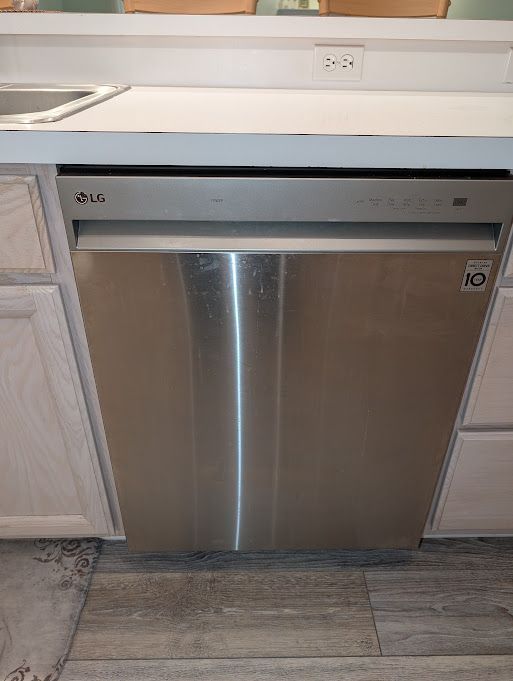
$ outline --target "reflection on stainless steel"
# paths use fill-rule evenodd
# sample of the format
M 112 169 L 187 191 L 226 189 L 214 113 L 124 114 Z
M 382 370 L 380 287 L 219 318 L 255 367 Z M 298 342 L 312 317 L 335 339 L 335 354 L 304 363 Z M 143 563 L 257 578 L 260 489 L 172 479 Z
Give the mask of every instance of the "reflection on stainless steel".
M 186 305 L 184 309 L 187 352 L 187 364 L 189 371 L 188 379 L 187 380 L 191 388 L 189 396 L 189 420 L 188 425 L 191 434 L 190 443 L 191 483 L 193 528 L 194 544 L 197 545 L 198 541 L 199 504 L 198 493 L 198 480 L 197 471 L 198 467 L 196 433 L 196 415 L 194 391 L 194 364 L 192 356 L 193 346 L 193 337 L 190 310 L 190 306 Z M 180 294 L 185 300 L 188 297 L 186 285 L 186 279 L 187 274 L 184 270 L 184 263 L 179 262 L 179 270 Z
M 354 252 L 344 237 L 344 225 L 328 253 L 316 235 L 315 211 L 343 216 L 353 211 L 348 231 L 361 237 L 353 192 L 374 196 L 393 192 L 395 184 L 371 179 L 366 190 L 354 180 L 324 187 L 334 204 L 305 207 L 313 221 L 299 233 L 293 226 L 267 238 L 267 252 L 201 251 L 193 228 L 181 236 L 185 251 L 146 251 L 86 250 L 102 238 L 102 225 L 109 231 L 110 247 L 130 243 L 134 232 L 123 235 L 123 221 L 141 211 L 138 177 L 120 180 L 122 201 L 75 205 L 73 194 L 80 189 L 95 197 L 103 185 L 94 178 L 63 178 L 61 186 L 75 272 L 129 546 L 139 550 L 227 550 L 416 546 L 422 532 L 508 234 L 512 211 L 511 182 L 450 181 L 429 185 L 429 193 L 446 196 L 440 221 L 456 220 L 450 243 L 430 215 L 413 223 L 410 214 L 392 230 L 384 223 L 383 233 L 401 232 L 403 252 L 381 252 L 382 241 L 369 239 L 363 252 Z M 148 224 L 166 210 L 194 214 L 203 211 L 204 187 L 198 179 L 199 195 L 187 184 L 190 202 L 176 202 L 173 177 L 159 189 L 152 186 L 145 208 Z M 469 258 L 492 261 L 491 279 L 485 292 L 461 293 L 461 281 Z M 287 184 L 288 203 L 263 207 L 271 221 L 294 212 L 310 186 L 303 179 Z M 234 210 L 229 200 L 237 201 L 240 212 L 253 200 L 237 181 L 237 191 L 225 190 L 227 206 L 208 208 L 217 214 Z M 467 197 L 478 206 L 463 222 L 460 208 L 452 206 L 454 196 Z M 399 192 L 423 192 L 423 182 L 399 180 Z M 417 250 L 425 242 L 424 223 L 431 235 L 428 252 Z M 157 240 L 167 229 L 162 225 L 154 230 Z M 219 219 L 210 227 L 215 241 Z M 474 250 L 477 236 L 483 250 Z M 475 232 L 474 215 L 482 226 Z
M 236 400 L 236 440 L 237 470 L 237 491 L 236 514 L 236 527 L 235 534 L 234 549 L 238 550 L 240 546 L 240 538 L 242 495 L 243 455 L 244 446 L 243 441 L 244 426 L 243 421 L 242 351 L 241 326 L 241 312 L 239 298 L 239 290 L 237 268 L 237 255 L 233 253 L 229 254 L 232 279 L 233 305 L 234 333 L 236 376 L 235 388 Z
M 276 407 L 275 412 L 276 416 L 275 437 L 274 468 L 272 486 L 273 491 L 272 506 L 275 510 L 278 505 L 278 498 L 280 479 L 280 464 L 282 444 L 281 431 L 282 409 L 283 354 L 283 314 L 285 303 L 286 258 L 286 256 L 280 254 L 279 259 L 278 284 L 277 296 L 278 308 L 276 331 L 276 341 L 277 345 L 276 356 Z M 276 527 L 277 515 L 273 513 L 272 538 L 272 544 L 276 545 Z
M 462 296 L 459 289 L 468 253 L 434 256 L 430 254 L 167 254 L 74 252 L 73 257 L 108 438 L 119 489 L 125 526 L 133 548 L 222 549 L 413 545 L 419 538 L 490 294 Z

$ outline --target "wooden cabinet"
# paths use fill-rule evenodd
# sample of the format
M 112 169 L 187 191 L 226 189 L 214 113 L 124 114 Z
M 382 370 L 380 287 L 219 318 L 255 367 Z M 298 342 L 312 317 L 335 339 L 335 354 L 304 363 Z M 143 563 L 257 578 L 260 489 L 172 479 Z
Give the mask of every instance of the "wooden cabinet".
M 0 287 L 0 536 L 65 536 L 106 534 L 108 527 L 100 498 L 100 488 L 92 463 L 93 452 L 85 428 L 86 413 L 73 351 L 58 287 L 54 285 L 19 285 Z
M 0 175 L 0 271 L 31 272 L 53 272 L 54 268 L 41 198 L 39 191 L 37 180 L 34 176 L 22 176 Z
M 511 532 L 513 527 L 513 431 L 505 432 L 483 432 L 459 432 L 446 478 L 445 493 L 442 494 L 438 524 L 438 529 L 444 531 L 482 530 L 489 532 Z
M 498 289 L 471 386 L 467 403 L 450 457 L 433 520 L 432 529 L 436 534 L 453 533 L 486 534 L 513 533 L 513 288 L 502 287 Z M 492 430 L 498 427 L 505 430 Z
M 464 425 L 513 426 L 513 288 L 499 288 L 489 324 L 485 337 L 463 421 Z
M 513 278 L 513 242 L 510 247 L 510 251 L 508 255 L 504 272 L 504 276 L 508 278 Z

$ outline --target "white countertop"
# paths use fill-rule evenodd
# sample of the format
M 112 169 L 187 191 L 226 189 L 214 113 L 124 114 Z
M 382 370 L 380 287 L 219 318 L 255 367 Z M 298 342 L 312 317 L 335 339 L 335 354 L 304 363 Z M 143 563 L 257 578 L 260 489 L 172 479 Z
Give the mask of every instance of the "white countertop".
M 134 87 L 126 93 L 55 123 L 32 125 L 0 124 L 0 162 L 109 163 L 241 163 L 245 165 L 278 164 L 366 166 L 377 149 L 384 158 L 371 164 L 381 167 L 463 167 L 513 168 L 513 94 L 473 93 L 437 93 L 237 89 L 197 88 Z M 276 158 L 279 148 L 289 150 L 282 160 Z M 244 150 L 243 142 L 252 144 Z M 320 152 L 327 154 L 324 163 Z
M 513 137 L 513 94 L 473 93 L 436 93 L 287 90 L 141 87 L 134 87 L 121 95 L 57 122 L 32 125 L 0 124 L 0 130 L 26 130 L 49 131 L 200 133 L 282 135 L 465 137 Z

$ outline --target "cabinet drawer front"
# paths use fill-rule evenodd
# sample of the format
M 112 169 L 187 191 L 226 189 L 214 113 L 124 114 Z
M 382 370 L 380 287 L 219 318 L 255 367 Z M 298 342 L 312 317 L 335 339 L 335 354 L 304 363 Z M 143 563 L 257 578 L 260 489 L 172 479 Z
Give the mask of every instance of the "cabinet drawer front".
M 469 433 L 459 432 L 447 477 L 449 486 L 439 523 L 438 529 L 454 531 L 465 530 L 476 530 L 513 532 L 513 432 L 495 432 Z
M 465 425 L 490 425 L 513 426 L 513 289 L 501 288 L 498 293 L 481 353 L 469 399 L 463 421 Z
M 41 198 L 36 178 L 32 176 L 0 176 L 0 271 L 45 272 L 53 272 L 54 268 Z

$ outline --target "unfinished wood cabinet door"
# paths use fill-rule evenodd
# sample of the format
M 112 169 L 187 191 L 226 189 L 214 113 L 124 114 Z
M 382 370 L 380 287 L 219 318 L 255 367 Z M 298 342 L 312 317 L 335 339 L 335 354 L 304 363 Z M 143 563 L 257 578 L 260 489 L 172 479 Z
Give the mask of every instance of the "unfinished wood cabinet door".
M 20 176 L 0 175 L 0 271 L 33 272 L 54 272 L 53 262 L 42 203 L 36 178 L 32 176 Z
M 504 276 L 508 278 L 513 278 L 513 246 L 510 250 L 509 255 L 506 262 L 506 268 L 505 266 Z
M 463 421 L 465 425 L 513 426 L 513 288 L 501 288 L 498 292 L 482 348 Z
M 0 537 L 72 536 L 100 535 L 107 533 L 107 524 L 100 498 L 100 481 L 96 479 L 92 463 L 93 452 L 88 441 L 76 389 L 80 384 L 66 321 L 58 287 L 51 285 L 37 286 L 0 286 Z
M 462 531 L 513 532 L 513 431 L 503 432 L 462 432 L 458 434 L 448 472 L 445 492 L 441 498 L 441 507 L 437 529 L 455 532 Z

